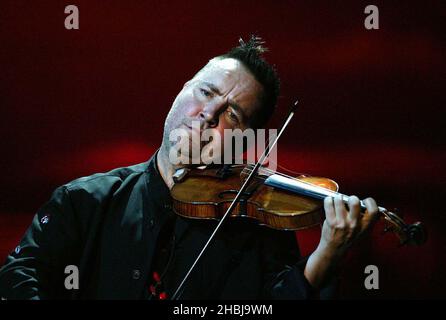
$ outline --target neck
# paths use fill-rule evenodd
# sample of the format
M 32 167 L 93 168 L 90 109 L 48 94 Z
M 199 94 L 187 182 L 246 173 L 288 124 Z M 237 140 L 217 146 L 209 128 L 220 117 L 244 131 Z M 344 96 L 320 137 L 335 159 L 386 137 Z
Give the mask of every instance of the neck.
M 163 145 L 162 145 L 158 153 L 157 158 L 157 166 L 161 176 L 164 181 L 170 190 L 174 186 L 174 182 L 172 177 L 175 172 L 175 167 L 170 163 L 168 155 Z

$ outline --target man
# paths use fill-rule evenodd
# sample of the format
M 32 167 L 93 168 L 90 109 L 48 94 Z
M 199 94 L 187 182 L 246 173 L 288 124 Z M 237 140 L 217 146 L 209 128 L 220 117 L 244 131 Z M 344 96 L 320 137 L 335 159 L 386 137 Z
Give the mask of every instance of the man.
M 166 119 L 163 139 L 160 149 L 148 162 L 78 179 L 56 189 L 51 198 L 38 212 L 19 245 L 8 257 L 5 265 L 0 270 L 0 296 L 9 299 L 77 298 L 86 299 L 169 299 L 177 287 L 216 225 L 215 221 L 193 220 L 175 216 L 172 211 L 169 189 L 174 185 L 173 175 L 178 168 L 185 167 L 185 163 L 173 164 L 169 156 L 177 143 L 169 141 L 169 134 L 176 129 L 186 130 L 191 136 L 194 132 L 193 121 L 199 121 L 199 131 L 210 130 L 222 134 L 224 129 L 237 129 L 258 128 L 264 126 L 274 110 L 279 90 L 279 81 L 274 69 L 260 57 L 263 50 L 258 38 L 252 37 L 249 41 L 212 60 L 186 83 L 176 98 Z M 180 299 L 303 299 L 315 297 L 320 289 L 331 287 L 336 267 L 353 241 L 371 226 L 377 215 L 377 206 L 373 198 L 366 199 L 367 212 L 361 216 L 358 197 L 351 196 L 348 202 L 348 210 L 341 199 L 328 198 L 323 202 L 326 215 L 318 248 L 307 258 L 300 257 L 293 233 L 273 230 L 245 220 L 233 219 L 226 223 L 193 273 L 181 293 Z M 78 267 L 78 286 L 67 286 L 66 266 Z M 209 144 L 220 142 L 213 139 Z

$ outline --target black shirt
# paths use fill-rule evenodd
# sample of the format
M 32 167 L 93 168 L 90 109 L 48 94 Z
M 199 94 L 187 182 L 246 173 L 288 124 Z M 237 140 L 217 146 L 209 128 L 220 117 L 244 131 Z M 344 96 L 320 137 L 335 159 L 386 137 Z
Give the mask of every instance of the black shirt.
M 182 218 L 174 215 L 169 191 L 156 168 L 156 160 L 154 156 L 148 162 L 77 179 L 56 189 L 51 198 L 36 214 L 32 223 L 17 248 L 8 256 L 5 264 L 0 270 L 0 296 L 10 299 L 70 298 L 75 299 L 135 299 L 148 298 L 153 271 L 165 273 L 163 281 L 168 298 L 172 294 L 209 237 L 217 222 Z M 314 291 L 302 274 L 306 261 L 300 256 L 294 232 L 278 231 L 256 225 L 253 221 L 242 219 L 230 219 L 222 228 L 185 286 L 181 299 L 249 299 L 264 298 L 287 299 L 304 299 L 313 297 Z M 70 264 L 79 268 L 79 289 L 67 290 L 65 286 L 65 269 Z M 160 252 L 172 234 L 171 260 L 167 267 Z M 171 232 L 163 228 L 171 222 Z

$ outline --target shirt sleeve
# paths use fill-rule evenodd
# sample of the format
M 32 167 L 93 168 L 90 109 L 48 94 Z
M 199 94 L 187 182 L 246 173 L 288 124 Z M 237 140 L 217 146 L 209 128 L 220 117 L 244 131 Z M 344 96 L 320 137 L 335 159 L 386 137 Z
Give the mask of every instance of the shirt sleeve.
M 334 299 L 337 293 L 338 283 L 337 276 L 333 275 L 323 284 L 319 290 L 313 287 L 305 277 L 304 272 L 308 257 L 301 257 L 294 232 L 287 232 L 281 231 L 282 234 L 276 235 L 275 241 L 271 243 L 271 248 L 268 248 L 269 253 L 265 254 L 267 258 L 268 271 L 264 289 L 265 296 L 269 299 L 290 300 L 327 299 Z
M 30 226 L 25 233 L 17 247 L 8 256 L 4 265 L 0 270 L 0 296 L 4 299 L 34 299 L 57 298 L 67 298 L 70 291 L 65 289 L 64 280 L 66 276 L 65 269 L 68 265 L 75 265 L 78 260 L 79 240 L 76 219 L 66 187 L 62 186 L 54 191 L 49 201 L 42 206 L 35 215 Z

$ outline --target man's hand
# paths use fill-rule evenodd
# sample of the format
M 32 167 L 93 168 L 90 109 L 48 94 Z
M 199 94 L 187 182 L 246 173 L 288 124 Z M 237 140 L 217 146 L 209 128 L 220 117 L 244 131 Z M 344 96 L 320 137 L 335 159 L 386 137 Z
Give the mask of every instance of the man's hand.
M 355 196 L 350 196 L 348 200 L 348 211 L 341 197 L 332 198 L 327 196 L 324 200 L 324 206 L 326 217 L 323 225 L 320 246 L 332 252 L 337 255 L 343 255 L 356 239 L 371 227 L 378 216 L 378 207 L 374 199 L 370 198 L 365 199 L 364 202 L 367 208 L 366 212 L 361 216 L 360 200 Z
M 348 210 L 340 197 L 333 198 L 331 197 L 324 198 L 324 206 L 326 217 L 322 229 L 321 239 L 317 248 L 308 259 L 304 274 L 310 283 L 317 288 L 344 255 L 346 251 L 354 242 L 354 241 L 371 228 L 378 216 L 378 207 L 374 199 L 368 198 L 364 200 L 367 210 L 363 215 L 361 214 L 360 201 L 356 196 L 350 196 L 348 202 Z

